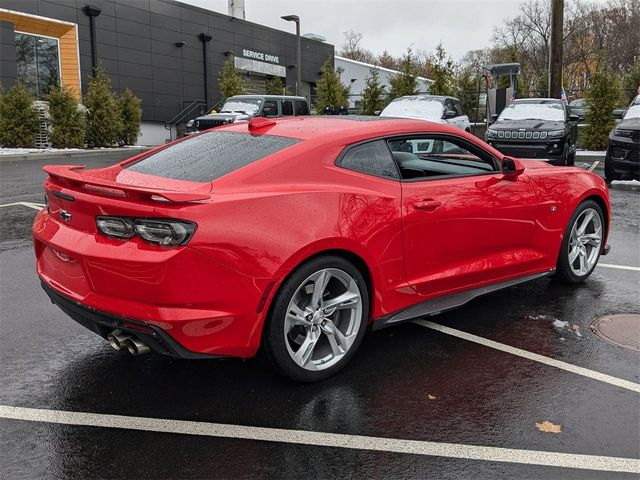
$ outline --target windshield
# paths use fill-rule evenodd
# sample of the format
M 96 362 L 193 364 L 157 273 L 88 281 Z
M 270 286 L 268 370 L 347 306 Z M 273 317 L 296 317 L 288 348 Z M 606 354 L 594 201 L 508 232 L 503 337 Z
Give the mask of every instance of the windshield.
M 241 113 L 249 115 L 255 115 L 259 110 L 262 103 L 262 99 L 228 99 L 224 104 L 219 113 Z
M 624 119 L 640 118 L 640 104 L 636 104 L 638 105 L 633 105 L 629 107 L 624 117 Z
M 503 110 L 497 121 L 522 120 L 539 120 L 565 122 L 565 115 L 564 106 L 559 103 L 549 103 L 545 104 L 537 103 L 512 103 Z
M 409 98 L 403 98 L 395 100 L 388 105 L 380 114 L 380 116 L 391 117 L 401 117 L 432 120 L 441 120 L 445 109 L 443 105 L 440 101 L 431 98 L 411 97 Z

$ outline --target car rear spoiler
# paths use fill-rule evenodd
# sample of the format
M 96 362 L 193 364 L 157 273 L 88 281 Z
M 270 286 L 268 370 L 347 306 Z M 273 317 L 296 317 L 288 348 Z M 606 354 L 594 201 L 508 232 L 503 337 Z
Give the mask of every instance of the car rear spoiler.
M 43 167 L 43 171 L 52 179 L 61 186 L 67 186 L 71 188 L 83 189 L 106 196 L 136 198 L 146 200 L 151 200 L 175 203 L 185 203 L 206 200 L 211 196 L 207 193 L 184 192 L 144 187 L 124 184 L 104 179 L 82 175 L 79 171 L 86 167 L 82 165 L 48 165 Z

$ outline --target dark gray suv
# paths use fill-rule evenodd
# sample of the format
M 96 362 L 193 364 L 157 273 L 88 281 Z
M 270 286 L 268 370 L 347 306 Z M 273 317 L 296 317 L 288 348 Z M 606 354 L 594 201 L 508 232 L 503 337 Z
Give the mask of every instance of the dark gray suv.
M 278 117 L 310 115 L 310 110 L 308 101 L 305 97 L 292 96 L 251 95 L 240 95 L 230 97 L 225 101 L 219 112 L 209 114 L 198 117 L 193 121 L 193 129 L 198 131 L 242 120 L 247 120 L 254 117 Z

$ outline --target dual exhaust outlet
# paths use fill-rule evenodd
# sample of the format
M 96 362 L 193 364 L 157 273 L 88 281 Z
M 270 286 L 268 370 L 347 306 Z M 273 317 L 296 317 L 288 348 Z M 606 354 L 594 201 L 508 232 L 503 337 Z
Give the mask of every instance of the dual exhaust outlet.
M 148 353 L 152 350 L 147 345 L 139 339 L 119 330 L 115 330 L 107 335 L 107 339 L 110 344 L 115 350 L 120 351 L 125 349 L 133 355 L 140 355 Z

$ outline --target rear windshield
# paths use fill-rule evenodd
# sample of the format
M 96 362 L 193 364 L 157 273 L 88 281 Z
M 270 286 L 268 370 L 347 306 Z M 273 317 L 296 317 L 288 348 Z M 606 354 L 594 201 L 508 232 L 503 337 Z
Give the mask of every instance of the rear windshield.
M 298 139 L 266 135 L 253 135 L 246 133 L 212 131 L 198 135 L 154 153 L 126 167 L 130 170 L 141 173 L 173 179 L 202 182 L 209 182 L 299 142 Z

